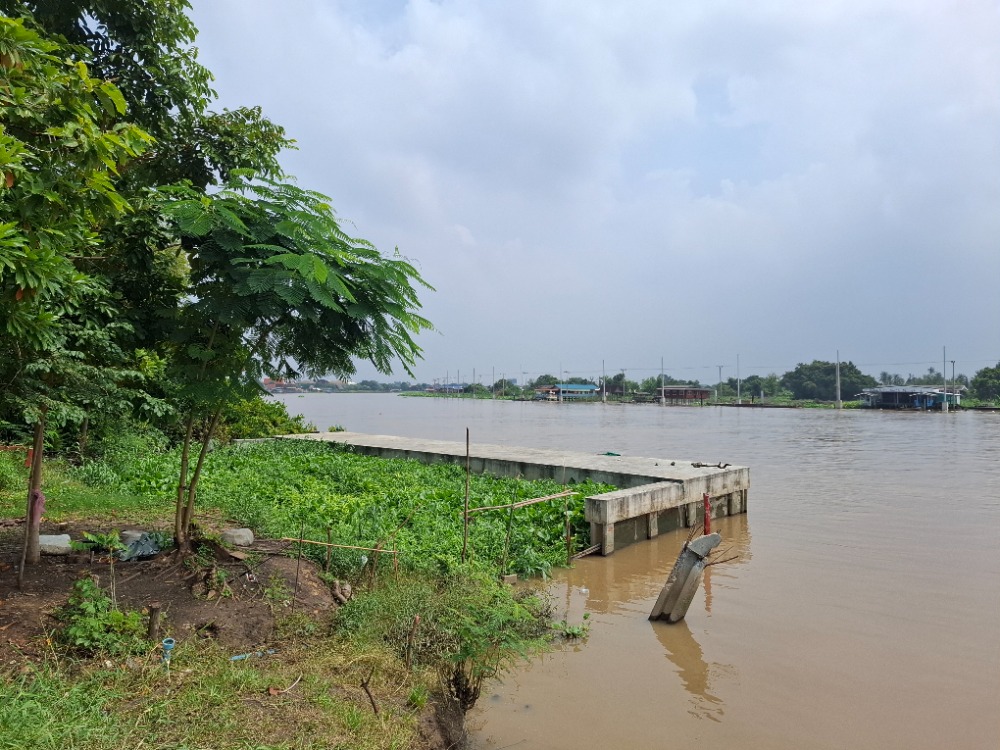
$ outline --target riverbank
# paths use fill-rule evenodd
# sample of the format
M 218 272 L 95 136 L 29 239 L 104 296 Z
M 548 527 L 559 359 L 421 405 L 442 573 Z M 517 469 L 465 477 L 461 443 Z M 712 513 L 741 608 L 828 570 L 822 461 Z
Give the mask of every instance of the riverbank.
M 29 567 L 23 591 L 15 583 L 22 527 L 13 517 L 23 499 L 15 489 L 0 492 L 0 551 L 0 658 L 9 693 L 0 710 L 1 746 L 30 737 L 33 748 L 62 748 L 86 739 L 88 747 L 117 750 L 138 745 L 233 748 L 263 741 L 272 748 L 348 746 L 367 749 L 451 747 L 461 733 L 461 715 L 476 702 L 482 682 L 569 631 L 552 624 L 547 603 L 532 586 L 499 584 L 501 571 L 547 571 L 566 556 L 563 509 L 527 508 L 510 533 L 502 520 L 480 522 L 464 541 L 460 516 L 465 479 L 460 469 L 360 457 L 322 445 L 284 441 L 217 449 L 209 457 L 198 521 L 200 542 L 191 558 L 165 552 L 148 561 L 111 563 L 101 545 Z M 77 466 L 47 461 L 48 514 L 42 533 L 67 533 L 74 539 L 117 539 L 122 529 L 135 528 L 168 536 L 172 521 L 163 494 L 173 474 L 175 455 L 137 453 L 125 462 Z M 473 499 L 487 505 L 549 492 L 559 485 L 479 477 L 470 484 Z M 68 695 L 69 722 L 58 718 L 27 728 L 32 706 L 55 693 Z M 219 544 L 221 528 L 236 522 L 277 538 L 233 550 Z M 26 481 L 15 458 L 7 456 L 0 475 Z M 161 634 L 150 638 L 145 630 L 157 609 L 163 612 Z M 168 672 L 163 664 L 162 635 L 176 640 Z M 302 546 L 281 536 L 301 536 L 320 544 Z

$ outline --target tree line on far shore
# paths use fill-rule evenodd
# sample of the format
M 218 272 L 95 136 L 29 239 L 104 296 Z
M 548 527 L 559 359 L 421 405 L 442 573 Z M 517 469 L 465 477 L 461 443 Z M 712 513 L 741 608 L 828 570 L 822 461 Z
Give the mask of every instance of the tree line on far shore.
M 667 374 L 653 376 L 640 380 L 630 380 L 623 371 L 607 377 L 603 388 L 609 396 L 621 397 L 631 394 L 655 394 L 661 385 L 684 385 L 712 389 L 714 398 L 725 400 L 740 396 L 745 399 L 772 399 L 834 401 L 836 397 L 837 364 L 833 362 L 815 360 L 810 363 L 801 363 L 785 374 L 753 375 L 741 379 L 729 378 L 719 383 L 709 384 L 675 378 Z M 451 392 L 483 397 L 496 396 L 515 398 L 533 394 L 535 389 L 559 383 L 602 386 L 601 378 L 572 377 L 560 380 L 553 374 L 543 374 L 521 385 L 503 377 L 490 386 L 474 383 L 449 384 L 397 381 L 389 383 L 368 380 L 347 384 L 318 381 L 315 390 L 374 392 Z M 903 375 L 882 371 L 877 379 L 862 372 L 851 361 L 840 362 L 841 398 L 846 401 L 852 400 L 865 389 L 881 386 L 944 386 L 944 374 L 931 366 L 923 375 Z M 997 366 L 983 368 L 970 377 L 960 373 L 948 379 L 948 387 L 965 388 L 966 401 L 988 403 L 1000 400 L 1000 362 Z

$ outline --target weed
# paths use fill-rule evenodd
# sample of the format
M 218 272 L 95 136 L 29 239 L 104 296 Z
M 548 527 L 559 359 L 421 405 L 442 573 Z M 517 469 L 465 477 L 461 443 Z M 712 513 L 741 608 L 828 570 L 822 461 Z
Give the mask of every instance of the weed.
M 282 618 L 276 624 L 276 629 L 279 637 L 287 637 L 308 638 L 316 635 L 320 632 L 321 626 L 316 620 L 301 612 L 293 612 Z
M 263 593 L 266 600 L 273 605 L 276 604 L 289 605 L 291 598 L 291 592 L 285 580 L 280 576 L 275 574 L 270 576 Z
M 407 702 L 410 706 L 419 711 L 425 707 L 429 701 L 430 696 L 428 690 L 422 685 L 417 685 L 412 688 L 408 697 Z
M 559 636 L 566 640 L 576 640 L 584 638 L 589 634 L 590 625 L 589 620 L 590 614 L 586 612 L 583 616 L 583 622 L 575 625 L 571 624 L 564 620 L 552 623 L 551 628 Z
M 140 615 L 136 612 L 121 612 L 114 608 L 111 599 L 88 577 L 75 583 L 66 605 L 57 612 L 57 618 L 62 624 L 56 633 L 56 640 L 70 651 L 79 655 L 111 654 L 116 655 L 134 653 L 142 650 L 144 646 L 142 639 L 143 629 Z

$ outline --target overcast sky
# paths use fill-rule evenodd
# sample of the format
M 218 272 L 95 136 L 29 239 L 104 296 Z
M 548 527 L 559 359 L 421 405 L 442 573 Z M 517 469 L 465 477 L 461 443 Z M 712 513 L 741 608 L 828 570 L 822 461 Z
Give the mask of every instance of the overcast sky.
M 1000 359 L 1000 4 L 997 0 L 683 1 L 503 0 L 193 0 L 201 60 L 214 72 L 221 106 L 259 105 L 299 143 L 282 161 L 301 186 L 329 194 L 348 231 L 412 258 L 436 291 L 423 293 L 424 312 L 438 330 L 422 335 L 419 380 L 480 378 L 565 373 L 590 376 L 627 369 L 630 380 L 658 373 L 662 356 L 669 375 L 708 382 L 735 375 L 738 354 L 742 376 L 785 372 L 800 362 L 841 357 L 869 372 L 923 373 L 946 357 L 967 375 Z M 375 372 L 361 363 L 358 378 Z

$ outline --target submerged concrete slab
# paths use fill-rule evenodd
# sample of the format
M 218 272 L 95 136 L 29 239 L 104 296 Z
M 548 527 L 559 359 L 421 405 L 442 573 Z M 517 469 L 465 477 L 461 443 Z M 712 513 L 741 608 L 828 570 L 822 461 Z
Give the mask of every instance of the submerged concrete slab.
M 585 517 L 591 524 L 593 542 L 602 544 L 602 554 L 608 555 L 618 546 L 653 537 L 671 528 L 691 526 L 699 522 L 704 492 L 712 496 L 712 516 L 745 512 L 749 478 L 749 467 L 678 460 L 571 452 L 549 449 L 472 444 L 469 451 L 470 468 L 472 472 L 529 479 L 550 479 L 567 485 L 588 480 L 614 485 L 619 490 L 586 498 Z M 344 432 L 326 432 L 285 437 L 344 444 L 363 454 L 381 457 L 414 459 L 426 463 L 443 462 L 465 464 L 467 447 L 461 442 Z

